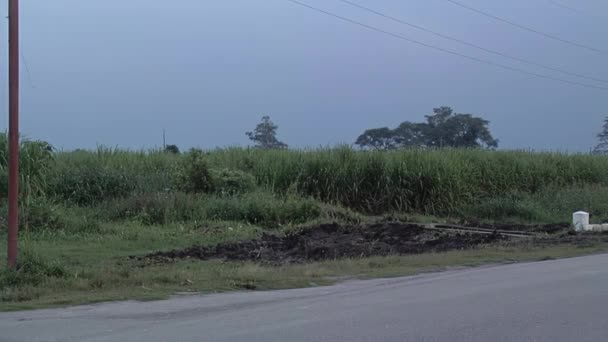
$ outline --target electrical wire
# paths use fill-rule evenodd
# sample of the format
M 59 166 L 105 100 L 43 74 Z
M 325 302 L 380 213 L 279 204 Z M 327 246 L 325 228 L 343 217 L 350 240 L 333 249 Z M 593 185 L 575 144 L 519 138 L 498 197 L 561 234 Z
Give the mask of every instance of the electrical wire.
M 479 45 L 462 40 L 449 35 L 443 34 L 421 26 L 407 22 L 403 20 L 353 2 L 348 0 L 336 0 L 350 5 L 385 18 L 434 35 L 449 40 L 454 41 L 467 46 L 475 48 L 482 51 L 510 59 L 519 62 L 564 74 L 598 82 L 608 83 L 608 80 L 585 75 L 579 73 L 573 72 L 558 68 L 545 65 L 522 58 L 514 56 L 498 51 L 483 47 Z
M 559 7 L 566 10 L 582 15 L 590 17 L 597 19 L 604 19 L 597 16 L 587 12 L 579 9 L 560 2 L 553 0 L 547 0 L 547 1 L 555 6 Z
M 536 77 L 560 82 L 583 87 L 604 90 L 608 90 L 608 88 L 564 79 L 528 71 L 498 63 L 471 56 L 422 42 L 408 38 L 404 36 L 394 33 L 366 24 L 321 9 L 301 2 L 296 0 L 284 0 L 295 4 L 319 12 L 346 22 L 366 28 L 370 30 L 385 34 L 401 40 L 453 55 L 474 61 L 480 63 L 511 71 L 517 72 L 523 74 Z
M 551 34 L 546 33 L 530 27 L 522 25 L 512 21 L 489 13 L 470 6 L 454 0 L 444 0 L 458 6 L 479 14 L 521 29 L 544 37 L 550 39 L 564 43 L 573 46 L 600 53 L 606 53 L 606 51 L 602 50 L 586 45 L 565 39 L 559 37 Z

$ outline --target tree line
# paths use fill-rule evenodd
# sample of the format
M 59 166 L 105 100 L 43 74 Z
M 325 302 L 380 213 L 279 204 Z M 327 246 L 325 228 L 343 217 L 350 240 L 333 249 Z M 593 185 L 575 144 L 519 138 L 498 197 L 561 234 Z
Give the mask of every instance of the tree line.
M 494 149 L 498 147 L 499 141 L 492 136 L 489 120 L 469 114 L 455 112 L 451 107 L 444 106 L 438 108 L 434 108 L 431 114 L 425 116 L 425 122 L 415 122 L 405 121 L 394 128 L 386 127 L 367 129 L 357 138 L 353 144 L 364 150 L 392 150 L 404 148 L 475 148 Z M 265 115 L 253 130 L 245 133 L 248 138 L 253 142 L 256 148 L 267 149 L 285 149 L 289 146 L 277 138 L 278 125 L 273 122 L 269 116 Z M 608 155 L 608 116 L 604 123 L 602 132 L 598 134 L 599 143 L 593 150 L 594 154 Z M 166 152 L 179 153 L 179 148 L 175 145 L 166 145 Z
M 445 147 L 484 148 L 498 148 L 498 140 L 493 137 L 489 128 L 489 121 L 469 114 L 455 113 L 451 107 L 434 108 L 432 114 L 425 116 L 426 122 L 417 123 L 406 121 L 393 129 L 387 127 L 368 129 L 359 136 L 354 143 L 362 149 L 387 150 L 410 147 L 432 148 Z M 257 148 L 271 149 L 278 149 L 287 148 L 288 145 L 278 140 L 277 135 L 278 126 L 272 122 L 269 116 L 264 116 L 254 130 L 246 134 Z

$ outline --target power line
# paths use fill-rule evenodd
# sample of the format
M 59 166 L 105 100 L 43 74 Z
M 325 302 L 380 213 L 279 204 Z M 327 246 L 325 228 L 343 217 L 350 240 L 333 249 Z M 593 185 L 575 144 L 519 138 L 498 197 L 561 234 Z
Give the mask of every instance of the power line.
M 534 33 L 538 35 L 570 45 L 600 53 L 605 53 L 606 51 L 575 42 L 558 37 L 554 35 L 543 32 L 517 23 L 494 15 L 464 4 L 454 0 L 444 0 L 453 4 L 466 9 L 482 15 L 505 23 L 523 30 Z
M 597 19 L 604 19 L 590 13 L 568 5 L 554 0 L 547 0 L 547 1 L 555 6 L 559 7 L 568 11 L 576 13 L 580 15 L 588 16 Z
M 575 8 L 565 4 L 561 3 L 557 1 L 551 0 L 546 0 L 550 3 L 558 7 L 571 11 L 581 14 L 585 14 L 585 13 Z
M 388 19 L 417 29 L 434 35 L 449 40 L 454 41 L 467 46 L 471 47 L 496 55 L 527 64 L 568 75 L 599 82 L 608 83 L 608 80 L 603 79 L 572 72 L 562 69 L 545 65 L 525 59 L 487 48 L 444 34 L 405 21 L 370 8 L 358 4 L 348 0 L 336 0 L 350 5 Z
M 608 90 L 608 88 L 564 79 L 528 71 L 475 57 L 453 51 L 415 40 L 369 25 L 347 18 L 295 0 L 285 0 L 287 1 L 306 8 L 319 12 L 346 22 L 366 28 L 370 30 L 385 34 L 393 37 L 402 40 L 422 46 L 467 59 L 480 63 L 490 65 L 499 68 L 541 78 L 584 87 L 604 90 Z

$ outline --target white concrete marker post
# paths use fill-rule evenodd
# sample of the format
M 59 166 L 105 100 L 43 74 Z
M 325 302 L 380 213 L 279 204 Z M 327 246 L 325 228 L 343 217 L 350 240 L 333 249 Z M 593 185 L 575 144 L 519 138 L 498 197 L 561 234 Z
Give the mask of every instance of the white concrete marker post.
M 576 232 L 581 232 L 589 229 L 589 213 L 581 211 L 573 213 L 573 224 Z

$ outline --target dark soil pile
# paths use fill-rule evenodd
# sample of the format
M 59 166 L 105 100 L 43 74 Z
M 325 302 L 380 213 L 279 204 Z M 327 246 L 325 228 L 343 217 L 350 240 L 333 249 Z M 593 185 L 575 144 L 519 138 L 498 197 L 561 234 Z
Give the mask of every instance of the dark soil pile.
M 474 248 L 479 245 L 491 243 L 507 239 L 497 234 L 459 233 L 427 230 L 417 225 L 396 223 L 379 224 L 360 226 L 341 226 L 337 224 L 329 224 L 313 227 L 281 237 L 269 234 L 263 235 L 260 239 L 235 243 L 220 244 L 215 246 L 194 246 L 181 250 L 154 253 L 138 259 L 152 263 L 159 262 L 168 262 L 178 259 L 218 259 L 261 262 L 274 264 L 295 263 L 343 258 L 413 254 Z

